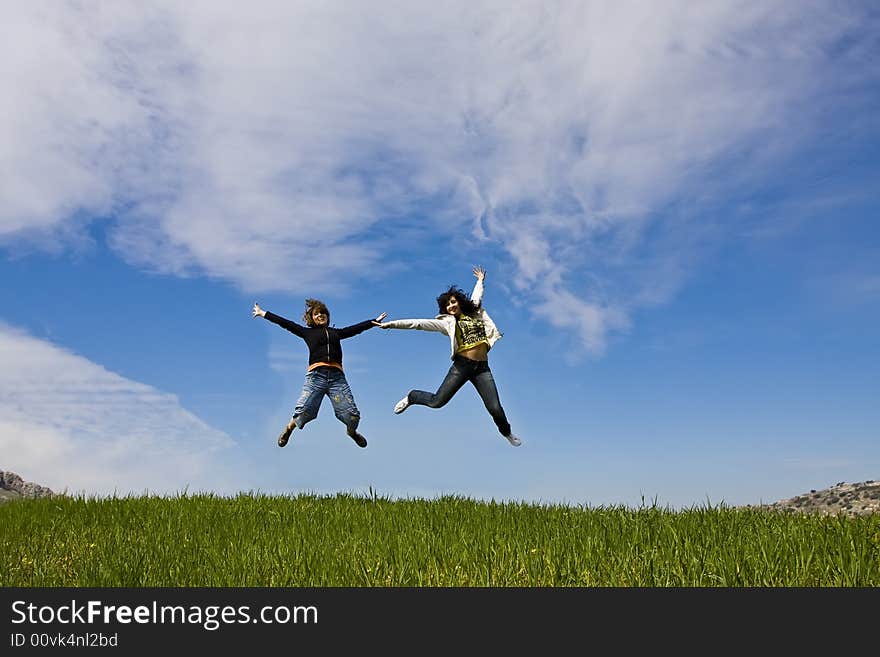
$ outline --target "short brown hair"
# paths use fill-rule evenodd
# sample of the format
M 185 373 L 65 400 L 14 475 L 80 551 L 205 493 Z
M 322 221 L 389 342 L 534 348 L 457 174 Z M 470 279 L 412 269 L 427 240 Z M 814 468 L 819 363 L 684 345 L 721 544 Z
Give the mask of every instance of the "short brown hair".
M 314 310 L 319 310 L 327 315 L 328 326 L 329 324 L 330 314 L 326 305 L 318 299 L 309 298 L 305 300 L 305 311 L 303 315 L 303 319 L 307 326 L 311 327 L 315 327 L 313 316 Z

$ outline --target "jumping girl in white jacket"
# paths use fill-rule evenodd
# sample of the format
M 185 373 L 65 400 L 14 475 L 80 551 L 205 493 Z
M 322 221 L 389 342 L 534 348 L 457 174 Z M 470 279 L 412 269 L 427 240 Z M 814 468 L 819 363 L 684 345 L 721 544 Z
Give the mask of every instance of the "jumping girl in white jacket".
M 500 402 L 494 378 L 488 364 L 488 351 L 502 335 L 488 314 L 482 307 L 483 282 L 486 274 L 482 267 L 476 267 L 472 270 L 477 280 L 470 300 L 461 289 L 452 286 L 437 298 L 439 313 L 434 319 L 406 319 L 374 323 L 384 329 L 412 329 L 444 333 L 450 338 L 452 365 L 436 393 L 413 389 L 395 405 L 394 412 L 400 414 L 410 405 L 423 405 L 433 408 L 439 408 L 445 405 L 468 380 L 473 384 L 502 435 L 514 446 L 520 446 L 521 440 L 511 432 L 511 428 Z

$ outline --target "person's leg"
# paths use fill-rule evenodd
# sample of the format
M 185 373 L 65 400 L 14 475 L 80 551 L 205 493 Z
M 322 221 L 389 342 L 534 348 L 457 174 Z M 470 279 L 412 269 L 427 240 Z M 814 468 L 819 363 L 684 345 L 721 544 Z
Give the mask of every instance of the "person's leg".
M 296 404 L 292 418 L 295 422 L 297 428 L 303 429 L 306 424 L 317 417 L 323 399 L 323 395 L 327 392 L 329 381 L 324 373 L 313 370 L 307 374 L 305 380 L 301 394 Z
M 469 375 L 469 369 L 466 364 L 461 362 L 457 359 L 453 363 L 442 383 L 435 393 L 419 390 L 411 390 L 407 397 L 409 404 L 423 405 L 433 408 L 439 408 L 445 405 L 466 382 Z
M 487 362 L 481 364 L 476 373 L 471 379 L 472 384 L 473 384 L 501 434 L 510 440 L 511 432 L 511 428 L 503 408 L 501 405 L 495 381 Z
M 330 383 L 326 393 L 330 398 L 336 417 L 346 426 L 347 434 L 361 447 L 367 447 L 366 439 L 357 431 L 360 419 L 360 414 L 355 402 L 349 385 L 342 371 L 336 370 L 330 374 Z
M 326 386 L 326 382 L 317 372 L 307 372 L 301 393 L 296 403 L 294 412 L 285 428 L 278 437 L 278 445 L 283 448 L 287 443 L 293 430 L 297 428 L 302 429 L 306 424 L 317 416 Z

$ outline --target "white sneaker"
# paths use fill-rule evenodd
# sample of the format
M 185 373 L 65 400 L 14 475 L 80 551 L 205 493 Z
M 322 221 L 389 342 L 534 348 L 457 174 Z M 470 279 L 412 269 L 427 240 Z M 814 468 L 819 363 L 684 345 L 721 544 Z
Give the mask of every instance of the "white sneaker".
M 394 413 L 399 414 L 403 412 L 410 404 L 407 394 L 402 400 L 398 401 L 394 408 Z
M 521 439 L 512 433 L 504 436 L 508 440 L 511 445 L 516 447 L 521 445 L 522 443 Z

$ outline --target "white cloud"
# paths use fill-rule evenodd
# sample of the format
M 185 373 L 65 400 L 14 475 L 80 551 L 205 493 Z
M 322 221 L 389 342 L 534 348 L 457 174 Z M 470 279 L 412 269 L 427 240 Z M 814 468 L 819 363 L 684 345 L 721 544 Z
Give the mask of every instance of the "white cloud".
M 625 312 L 613 306 L 585 301 L 568 291 L 554 286 L 541 289 L 546 302 L 537 308 L 538 313 L 554 326 L 571 330 L 579 335 L 587 348 L 594 353 L 601 353 L 605 347 L 604 338 L 610 331 L 625 330 L 630 326 Z
M 231 438 L 207 424 L 181 406 L 175 396 L 122 377 L 86 359 L 0 323 L 0 453 L 0 469 L 18 472 L 22 477 L 58 491 L 119 494 L 151 492 L 171 493 L 212 487 L 224 478 L 216 457 L 234 444 Z
M 517 290 L 543 303 L 564 303 L 588 323 L 575 327 L 587 349 L 600 351 L 609 330 L 625 326 L 633 308 L 665 301 L 676 292 L 692 266 L 695 228 L 726 194 L 760 178 L 807 142 L 844 87 L 856 91 L 869 74 L 871 17 L 857 5 L 826 3 L 563 2 L 512 6 L 506 2 L 449 2 L 434 6 L 388 1 L 379 4 L 259 2 L 257 8 L 231 3 L 26 3 L 6 10 L 0 37 L 0 83 L 8 92 L 1 101 L 0 239 L 61 239 L 83 215 L 115 215 L 111 244 L 133 263 L 181 275 L 196 273 L 233 281 L 248 291 L 326 292 L 352 272 L 378 276 L 375 264 L 429 236 L 471 236 L 483 248 L 498 248 L 514 261 Z M 679 223 L 660 229 L 670 241 L 657 245 L 653 237 L 665 207 L 680 204 Z M 320 262 L 301 257 L 319 251 Z M 591 282 L 578 290 L 570 280 Z

